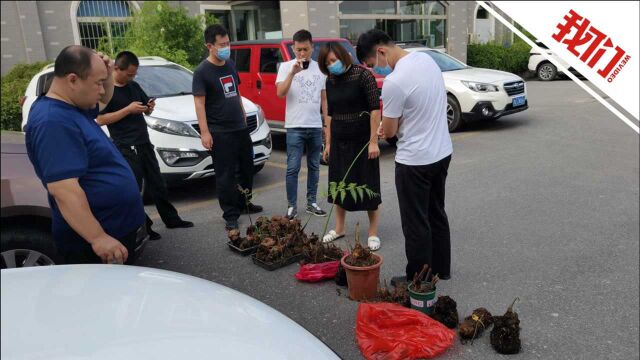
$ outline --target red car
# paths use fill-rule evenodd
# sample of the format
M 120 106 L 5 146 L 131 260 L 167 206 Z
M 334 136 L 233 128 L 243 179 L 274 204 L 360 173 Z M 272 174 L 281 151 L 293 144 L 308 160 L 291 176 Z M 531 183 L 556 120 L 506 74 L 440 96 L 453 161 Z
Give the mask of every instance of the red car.
M 277 98 L 275 82 L 279 64 L 294 59 L 295 55 L 293 51 L 293 39 L 274 39 L 272 40 L 240 41 L 231 43 L 231 58 L 235 63 L 241 82 L 239 87 L 242 95 L 261 107 L 272 131 L 277 132 L 285 132 L 284 126 L 285 114 L 285 99 Z M 329 42 L 338 42 L 348 50 L 352 57 L 355 64 L 362 65 L 357 58 L 355 49 L 348 40 L 341 38 L 314 38 L 314 44 L 313 59 L 316 60 L 322 46 Z M 383 77 L 375 74 L 379 90 L 382 86 Z

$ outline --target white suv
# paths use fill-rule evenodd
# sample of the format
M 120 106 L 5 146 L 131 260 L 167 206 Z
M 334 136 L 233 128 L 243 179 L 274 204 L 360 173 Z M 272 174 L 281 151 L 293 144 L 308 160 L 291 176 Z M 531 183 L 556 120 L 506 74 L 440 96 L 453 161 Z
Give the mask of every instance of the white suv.
M 532 48 L 530 51 L 530 55 L 528 65 L 528 69 L 536 74 L 537 78 L 542 81 L 550 81 L 555 79 L 559 75 L 564 73 L 558 70 L 556 66 L 552 63 L 546 57 L 541 54 L 542 51 L 546 52 L 546 55 L 562 65 L 575 75 L 580 76 L 580 74 L 576 71 L 566 62 L 549 50 L 543 43 L 537 41 L 535 42 L 539 49 Z
M 138 73 L 135 79 L 149 96 L 157 98 L 155 110 L 151 116 L 145 116 L 148 127 L 150 139 L 155 148 L 162 175 L 169 184 L 185 180 L 208 177 L 215 174 L 211 157 L 208 152 L 201 144 L 193 97 L 191 93 L 192 83 L 192 72 L 181 66 L 158 57 L 141 57 Z M 272 147 L 270 129 L 259 106 L 243 97 L 243 104 L 245 109 L 253 143 L 255 172 L 260 171 L 271 155 Z M 53 77 L 53 66 L 49 65 L 32 79 L 27 88 L 23 102 L 22 115 L 23 113 L 22 128 L 26 125 L 30 108 L 37 97 L 46 93 Z M 108 134 L 107 128 L 103 125 L 103 129 Z
M 467 122 L 479 120 L 494 120 L 503 116 L 523 111 L 528 109 L 526 86 L 525 81 L 515 74 L 496 70 L 470 67 L 458 60 L 438 50 L 425 47 L 417 47 L 403 46 L 408 52 L 423 52 L 431 56 L 440 68 L 442 72 L 447 93 L 447 117 L 450 132 L 458 130 Z

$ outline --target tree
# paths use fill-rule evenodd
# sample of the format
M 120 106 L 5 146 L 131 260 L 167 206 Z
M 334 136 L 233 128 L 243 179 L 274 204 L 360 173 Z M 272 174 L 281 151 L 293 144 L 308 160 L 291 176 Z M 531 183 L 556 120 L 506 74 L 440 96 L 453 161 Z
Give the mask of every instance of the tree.
M 125 50 L 131 51 L 140 56 L 158 56 L 192 69 L 206 56 L 204 37 L 203 33 L 205 26 L 217 23 L 217 19 L 211 15 L 198 15 L 191 17 L 184 8 L 171 6 L 164 1 L 145 1 L 140 10 L 134 10 L 131 22 L 123 38 L 111 40 L 103 37 L 100 49 L 112 55 L 111 50 L 116 53 Z M 110 45 L 109 41 L 114 41 Z

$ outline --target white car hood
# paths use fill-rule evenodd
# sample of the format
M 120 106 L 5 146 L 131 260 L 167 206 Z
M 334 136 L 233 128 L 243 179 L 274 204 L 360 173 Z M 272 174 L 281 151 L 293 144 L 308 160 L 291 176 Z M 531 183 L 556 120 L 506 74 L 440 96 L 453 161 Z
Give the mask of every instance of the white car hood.
M 181 95 L 183 96 L 165 97 L 156 99 L 156 106 L 151 116 L 156 118 L 186 122 L 192 122 L 197 120 L 193 95 Z M 257 111 L 257 106 L 249 100 L 243 97 L 242 99 L 245 110 L 247 114 L 253 113 Z
M 337 355 L 301 326 L 270 307 L 250 297 L 231 289 L 209 281 L 169 271 L 140 267 L 116 265 L 69 265 L 10 269 L 1 271 L 1 356 L 3 360 L 16 359 L 252 359 L 338 359 Z
M 496 70 L 481 68 L 468 68 L 459 70 L 442 72 L 445 79 L 470 81 L 488 83 L 497 84 L 501 84 L 505 82 L 516 81 L 523 80 L 519 77 L 511 73 Z

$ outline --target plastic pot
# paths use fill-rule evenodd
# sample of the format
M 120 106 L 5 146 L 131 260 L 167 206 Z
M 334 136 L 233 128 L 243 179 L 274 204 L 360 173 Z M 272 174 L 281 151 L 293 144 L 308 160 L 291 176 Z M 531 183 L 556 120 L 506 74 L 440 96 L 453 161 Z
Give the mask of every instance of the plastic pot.
M 348 255 L 343 256 L 341 260 L 341 265 L 345 270 L 347 278 L 349 297 L 353 300 L 360 301 L 374 299 L 377 295 L 377 291 L 379 283 L 380 268 L 383 262 L 382 256 L 377 254 L 371 254 L 379 260 L 376 264 L 365 267 L 359 267 L 350 265 L 345 262 Z
M 432 313 L 434 306 L 436 302 L 436 287 L 433 291 L 425 293 L 421 293 L 413 291 L 411 283 L 408 288 L 410 298 L 411 308 L 422 312 L 428 315 Z

